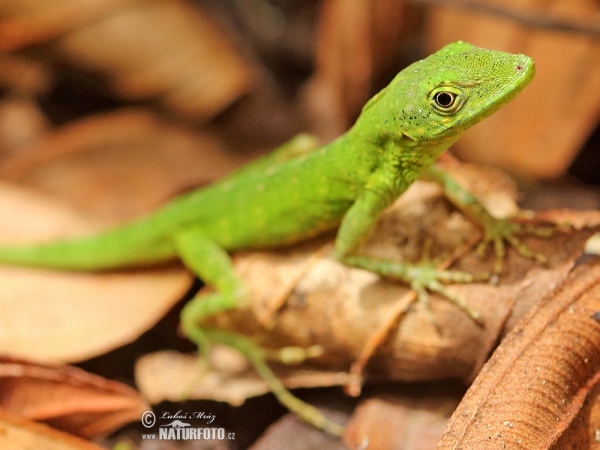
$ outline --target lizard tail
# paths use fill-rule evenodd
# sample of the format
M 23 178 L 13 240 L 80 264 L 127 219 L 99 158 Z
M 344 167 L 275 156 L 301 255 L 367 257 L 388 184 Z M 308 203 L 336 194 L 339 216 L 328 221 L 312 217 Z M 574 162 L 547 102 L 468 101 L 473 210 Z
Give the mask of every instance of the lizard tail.
M 124 227 L 87 237 L 69 239 L 40 243 L 9 246 L 0 246 L 0 264 L 45 268 L 75 271 L 87 271 L 116 269 L 126 267 L 146 266 L 171 259 L 175 256 L 174 248 L 168 239 L 133 224 L 130 226 Z

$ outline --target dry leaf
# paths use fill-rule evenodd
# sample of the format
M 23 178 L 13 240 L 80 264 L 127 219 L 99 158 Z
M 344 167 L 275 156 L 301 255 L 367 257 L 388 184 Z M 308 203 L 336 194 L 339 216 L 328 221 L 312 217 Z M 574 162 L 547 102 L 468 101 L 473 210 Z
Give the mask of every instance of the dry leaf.
M 198 10 L 184 2 L 168 0 L 138 1 L 114 1 L 98 0 L 89 2 L 58 0 L 49 3 L 34 1 L 4 2 L 0 4 L 0 40 L 2 49 L 13 50 L 35 45 L 49 51 L 59 63 L 67 63 L 81 70 L 99 74 L 116 94 L 128 100 L 155 100 L 178 114 L 197 120 L 205 120 L 215 115 L 247 91 L 251 80 L 250 68 L 231 46 L 224 31 Z
M 26 361 L 0 357 L 0 409 L 20 415 L 30 420 L 42 422 L 72 434 L 87 438 L 95 438 L 106 435 L 127 423 L 140 419 L 142 413 L 150 408 L 137 392 L 128 386 L 93 375 L 75 367 L 42 365 Z
M 525 24 L 483 12 L 449 6 L 430 8 L 428 20 L 428 49 L 434 52 L 447 43 L 460 39 L 482 47 L 526 54 L 534 58 L 537 72 L 535 80 L 518 98 L 479 125 L 467 131 L 456 144 L 456 152 L 464 159 L 506 169 L 530 178 L 553 178 L 565 172 L 578 151 L 596 127 L 600 113 L 600 45 L 598 40 L 584 34 L 547 32 L 552 30 Z M 596 27 L 600 16 L 600 7 L 597 2 L 586 0 L 541 3 L 536 0 L 492 0 L 472 3 L 474 7 L 487 5 L 505 10 L 514 16 L 537 17 L 541 23 L 556 18 Z
M 446 425 L 451 413 L 459 402 L 459 396 L 454 392 L 444 391 L 438 388 L 426 387 L 411 387 L 368 397 L 359 404 L 347 426 L 344 436 L 344 440 L 350 448 L 370 448 L 380 450 L 394 449 L 413 450 L 422 450 L 434 448 Z
M 600 310 L 600 260 L 577 267 L 559 291 L 548 296 L 527 315 L 505 339 L 482 370 L 455 412 L 439 444 L 437 449 L 504 449 L 511 448 L 518 449 L 549 448 L 561 435 L 579 412 L 592 386 L 600 380 L 600 322 L 597 315 Z
M 250 158 L 229 153 L 221 141 L 207 132 L 195 132 L 161 119 L 146 111 L 132 108 L 86 118 L 72 123 L 52 132 L 31 147 L 0 164 L 0 173 L 3 177 L 67 201 L 73 205 L 82 213 L 100 220 L 104 224 L 121 222 L 155 209 L 170 197 L 189 188 L 214 181 L 235 169 Z
M 278 252 L 260 252 L 236 255 L 236 268 L 250 288 L 252 303 L 249 311 L 220 316 L 214 323 L 245 333 L 262 335 L 266 346 L 302 345 L 324 345 L 325 353 L 318 362 L 344 370 L 358 359 L 360 367 L 354 370 L 360 374 L 368 362 L 368 372 L 372 377 L 412 381 L 456 377 L 468 381 L 472 379 L 488 356 L 512 311 L 513 303 L 530 290 L 548 291 L 556 288 L 556 284 L 546 285 L 547 278 L 564 279 L 594 228 L 586 229 L 558 234 L 551 239 L 524 238 L 525 242 L 535 250 L 549 256 L 548 268 L 539 268 L 530 260 L 524 259 L 511 250 L 506 263 L 506 272 L 498 286 L 482 283 L 451 286 L 452 290 L 467 300 L 471 308 L 481 313 L 483 326 L 479 326 L 462 311 L 446 299 L 431 295 L 431 308 L 437 327 L 432 322 L 422 305 L 407 306 L 412 297 L 405 285 L 381 279 L 372 273 L 347 267 L 334 261 L 330 245 L 319 241 Z M 413 186 L 391 211 L 384 215 L 366 246 L 367 253 L 395 260 L 419 260 L 425 239 L 430 238 L 435 242 L 433 250 L 439 254 L 451 253 L 457 244 L 468 241 L 477 231 L 462 216 L 451 210 L 433 186 L 433 196 L 426 193 L 430 187 L 420 183 Z M 491 271 L 492 257 L 482 260 L 473 254 L 461 259 L 458 267 L 476 273 Z M 600 220 L 597 214 L 595 227 Z
M 29 421 L 12 414 L 7 413 L 0 410 L 0 447 L 4 449 L 13 450 L 33 449 L 56 450 L 104 450 L 103 448 L 73 436 L 69 434 L 58 431 L 45 425 Z
M 600 450 L 600 382 L 596 379 L 596 384 L 592 387 L 586 397 L 585 402 L 582 408 L 565 432 L 551 448 L 551 450 L 571 450 L 575 448 L 590 450 Z
M 164 351 L 144 356 L 136 363 L 135 374 L 136 384 L 142 393 L 154 404 L 164 401 L 179 401 L 209 398 L 213 400 L 227 402 L 233 405 L 241 405 L 246 399 L 268 393 L 270 390 L 265 381 L 259 376 L 242 356 L 228 347 L 216 346 L 211 349 L 209 365 L 210 370 L 206 373 L 197 355 L 186 355 L 173 351 Z M 348 382 L 348 373 L 314 369 L 303 369 L 299 370 L 289 366 L 275 365 L 278 375 L 283 383 L 290 388 L 307 387 L 338 386 Z
M 190 275 L 181 268 L 113 273 L 77 273 L 19 268 L 3 266 L 0 271 L 0 352 L 30 359 L 48 361 L 79 361 L 105 352 L 132 341 L 156 323 L 182 296 L 191 284 Z M 11 187 L 0 185 L 0 233 L 3 241 L 11 243 L 49 239 L 91 231 L 93 227 L 68 210 L 43 198 Z

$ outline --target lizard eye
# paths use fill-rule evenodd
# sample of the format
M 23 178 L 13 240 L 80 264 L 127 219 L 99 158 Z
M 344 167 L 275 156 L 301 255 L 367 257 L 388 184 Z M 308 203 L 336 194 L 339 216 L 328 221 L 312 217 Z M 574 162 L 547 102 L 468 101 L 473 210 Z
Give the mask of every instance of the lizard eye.
M 442 108 L 446 108 L 451 107 L 454 102 L 456 98 L 455 94 L 448 92 L 439 92 L 434 97 L 436 104 Z
M 437 112 L 443 115 L 452 115 L 456 113 L 462 106 L 464 102 L 461 96 L 454 92 L 447 90 L 434 91 L 431 97 L 431 102 L 433 106 Z

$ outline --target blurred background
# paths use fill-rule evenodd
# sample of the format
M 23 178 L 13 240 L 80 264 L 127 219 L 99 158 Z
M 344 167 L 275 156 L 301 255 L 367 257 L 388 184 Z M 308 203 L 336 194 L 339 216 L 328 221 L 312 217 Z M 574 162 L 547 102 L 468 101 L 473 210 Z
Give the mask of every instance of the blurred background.
M 594 0 L 61 0 L 0 0 L 0 176 L 2 182 L 40 193 L 68 205 L 100 226 L 115 224 L 150 211 L 174 195 L 210 183 L 301 132 L 313 132 L 325 143 L 349 128 L 368 99 L 387 84 L 400 69 L 453 41 L 463 40 L 479 46 L 529 55 L 535 59 L 537 74 L 531 85 L 510 105 L 467 132 L 451 151 L 461 160 L 499 167 L 517 179 L 524 207 L 540 210 L 550 208 L 600 209 L 600 2 Z M 267 424 L 248 420 L 244 410 L 235 413 L 220 411 L 221 417 L 234 413 L 232 422 L 249 424 L 246 443 L 256 438 Z M 119 373 L 109 359 L 85 366 L 107 376 L 129 380 L 131 368 Z M 177 318 L 174 312 L 169 322 L 173 335 Z M 264 407 L 283 412 L 271 401 Z
M 314 133 L 326 142 L 350 127 L 366 100 L 385 85 L 401 68 L 459 38 L 480 46 L 529 55 L 536 60 L 537 76 L 531 86 L 512 104 L 467 133 L 452 150 L 462 159 L 501 167 L 522 180 L 559 180 L 566 176 L 591 186 L 600 184 L 597 127 L 600 114 L 600 8 L 595 0 L 546 1 L 438 0 L 212 1 L 4 0 L 0 4 L 0 172 L 3 177 L 65 198 L 97 219 L 110 222 L 135 216 L 182 190 L 214 181 L 241 163 L 305 130 Z

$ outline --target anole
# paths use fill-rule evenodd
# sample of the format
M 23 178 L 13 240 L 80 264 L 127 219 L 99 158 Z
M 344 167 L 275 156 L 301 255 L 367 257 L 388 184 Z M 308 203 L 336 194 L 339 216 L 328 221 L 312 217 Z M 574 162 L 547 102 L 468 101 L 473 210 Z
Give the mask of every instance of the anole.
M 314 149 L 305 136 L 295 139 L 271 155 L 258 160 L 214 185 L 181 196 L 149 216 L 93 236 L 28 245 L 0 247 L 0 263 L 66 270 L 90 271 L 149 265 L 178 257 L 196 276 L 214 288 L 214 292 L 198 296 L 186 305 L 181 316 L 182 329 L 201 349 L 214 342 L 228 344 L 243 353 L 265 379 L 281 402 L 315 425 L 339 435 L 341 427 L 326 420 L 311 406 L 300 401 L 284 388 L 265 362 L 269 352 L 257 346 L 248 338 L 226 331 L 200 326 L 207 317 L 242 306 L 247 299 L 245 286 L 236 275 L 229 252 L 241 249 L 252 249 L 290 245 L 336 228 L 335 257 L 343 263 L 407 282 L 422 293 L 425 289 L 441 292 L 475 318 L 477 313 L 469 310 L 465 303 L 445 290 L 440 280 L 474 281 L 468 275 L 375 259 L 360 252 L 361 245 L 384 210 L 469 128 L 492 114 L 515 97 L 534 77 L 534 62 L 530 57 L 479 48 L 464 42 L 455 42 L 402 70 L 391 83 L 368 102 L 352 128 L 333 142 Z M 487 217 L 483 222 L 485 238 L 501 248 L 504 239 L 514 244 L 516 229 Z M 440 179 L 439 173 L 430 168 L 430 176 Z M 526 256 L 537 256 L 518 245 Z

